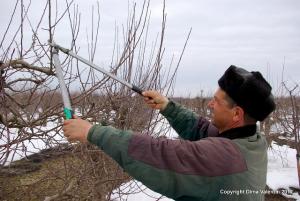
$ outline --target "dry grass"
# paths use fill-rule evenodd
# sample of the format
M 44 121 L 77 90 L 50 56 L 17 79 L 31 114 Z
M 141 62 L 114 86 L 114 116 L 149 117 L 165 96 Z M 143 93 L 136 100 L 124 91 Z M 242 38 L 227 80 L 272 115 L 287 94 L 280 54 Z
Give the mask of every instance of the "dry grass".
M 129 180 L 129 178 L 111 159 L 107 157 L 100 151 L 96 151 L 90 159 L 95 160 L 89 165 L 87 165 L 87 158 L 82 156 L 82 153 L 77 150 L 71 149 L 58 153 L 51 150 L 47 151 L 42 154 L 36 154 L 26 160 L 23 159 L 12 164 L 10 168 L 2 168 L 0 171 L 0 200 L 22 200 L 26 201 L 43 200 L 47 197 L 55 195 L 55 199 L 50 200 L 106 200 L 107 195 L 114 189 L 122 183 Z

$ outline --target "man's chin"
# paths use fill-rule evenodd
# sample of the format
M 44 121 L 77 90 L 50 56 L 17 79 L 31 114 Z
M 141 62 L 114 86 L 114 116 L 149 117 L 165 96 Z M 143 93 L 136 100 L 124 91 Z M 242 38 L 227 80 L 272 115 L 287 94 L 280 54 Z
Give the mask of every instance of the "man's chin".
M 215 122 L 213 118 L 211 120 L 211 124 L 215 126 L 217 128 L 218 128 L 218 124 Z

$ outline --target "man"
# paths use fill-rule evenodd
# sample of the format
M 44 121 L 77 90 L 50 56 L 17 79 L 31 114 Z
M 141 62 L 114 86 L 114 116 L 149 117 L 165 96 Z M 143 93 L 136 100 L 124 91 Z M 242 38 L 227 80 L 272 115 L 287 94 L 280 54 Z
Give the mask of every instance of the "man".
M 134 178 L 140 181 L 151 189 L 170 198 L 181 201 L 186 200 L 190 201 L 197 200 L 264 200 L 263 191 L 266 185 L 267 159 L 267 146 L 265 138 L 256 130 L 256 121 L 262 121 L 276 108 L 270 86 L 259 72 L 249 72 L 244 69 L 234 66 L 230 66 L 219 80 L 219 88 L 208 105 L 212 113 L 212 123 L 199 116 L 154 91 L 147 91 L 143 93 L 146 103 L 151 107 L 160 111 L 182 138 L 182 140 L 158 139 L 128 131 L 119 130 L 112 127 L 97 125 L 92 126 L 89 122 L 80 119 L 66 120 L 63 129 L 68 140 L 78 140 L 82 142 L 90 142 L 96 145 L 118 162 L 120 166 Z

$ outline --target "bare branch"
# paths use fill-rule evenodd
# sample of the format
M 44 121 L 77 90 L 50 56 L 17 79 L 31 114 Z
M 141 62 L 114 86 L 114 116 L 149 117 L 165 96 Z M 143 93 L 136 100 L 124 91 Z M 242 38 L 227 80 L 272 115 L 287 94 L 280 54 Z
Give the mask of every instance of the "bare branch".
M 55 74 L 51 69 L 51 68 L 44 67 L 40 67 L 32 65 L 23 60 L 12 60 L 9 62 L 5 63 L 2 65 L 2 69 L 6 69 L 5 68 L 10 66 L 15 69 L 27 69 L 36 71 L 41 72 L 47 75 L 55 75 Z

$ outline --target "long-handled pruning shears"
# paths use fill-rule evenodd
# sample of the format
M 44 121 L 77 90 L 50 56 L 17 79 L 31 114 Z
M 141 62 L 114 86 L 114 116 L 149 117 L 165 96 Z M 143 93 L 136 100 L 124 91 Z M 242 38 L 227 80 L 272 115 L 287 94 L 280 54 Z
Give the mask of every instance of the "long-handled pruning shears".
M 139 94 L 142 95 L 143 90 L 136 86 L 121 79 L 115 75 L 98 66 L 91 62 L 85 59 L 74 53 L 70 50 L 60 46 L 53 42 L 48 44 L 53 47 L 55 48 L 53 49 L 58 49 L 64 53 L 71 56 L 88 65 L 94 69 L 101 72 L 102 73 L 119 82 L 124 85 L 128 87 Z
M 73 115 L 73 110 L 72 112 L 71 104 L 68 91 L 66 86 L 64 82 L 64 78 L 62 72 L 61 64 L 58 56 L 58 52 L 59 50 L 66 54 L 71 56 L 88 65 L 98 71 L 99 71 L 104 74 L 115 80 L 128 87 L 142 96 L 143 90 L 138 87 L 119 78 L 115 75 L 96 65 L 85 59 L 74 53 L 70 50 L 62 47 L 53 42 L 49 42 L 49 45 L 53 47 L 52 53 L 53 55 L 53 59 L 56 70 L 56 74 L 59 81 L 60 86 L 63 99 L 64 107 L 64 111 L 66 118 L 67 119 L 71 119 Z
M 58 48 L 54 47 L 52 50 L 53 62 L 55 67 L 56 73 L 56 75 L 58 79 L 62 97 L 64 106 L 64 110 L 65 118 L 68 119 L 72 119 L 74 113 L 71 106 L 71 103 L 68 91 L 65 83 L 61 65 L 58 54 Z

